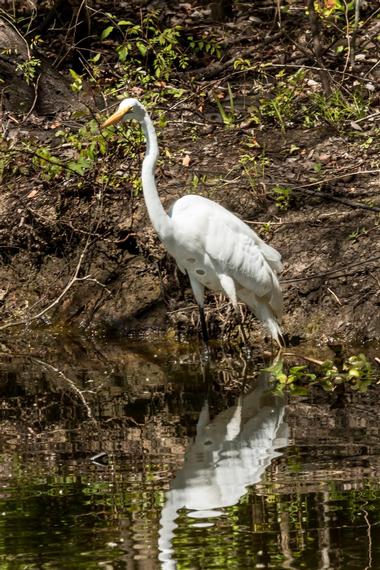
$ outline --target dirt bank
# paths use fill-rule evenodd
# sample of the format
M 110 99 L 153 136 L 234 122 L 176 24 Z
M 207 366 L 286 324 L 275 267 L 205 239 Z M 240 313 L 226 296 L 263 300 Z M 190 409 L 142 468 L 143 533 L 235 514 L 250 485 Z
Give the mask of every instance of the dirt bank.
M 72 283 L 64 296 L 48 311 L 41 316 L 47 323 L 101 327 L 121 334 L 142 331 L 174 329 L 193 333 L 197 324 L 197 314 L 187 280 L 181 276 L 158 242 L 148 221 L 142 196 L 134 197 L 132 206 L 126 190 L 104 192 L 100 201 L 88 180 L 80 190 L 73 184 L 58 186 L 18 174 L 2 189 L 0 223 L 2 237 L 1 296 L 3 321 L 32 319 L 60 297 L 68 284 Z M 201 193 L 217 200 L 240 215 L 265 239 L 281 252 L 284 260 L 283 285 L 285 300 L 284 329 L 289 335 L 324 340 L 332 336 L 355 342 L 380 338 L 380 280 L 379 265 L 380 237 L 377 213 L 316 195 L 293 194 L 288 208 L 285 212 L 249 186 L 247 178 L 240 173 L 235 185 L 237 156 L 234 156 L 234 139 L 241 133 L 219 127 L 203 139 L 200 153 L 200 142 L 186 145 L 187 155 L 191 157 L 190 167 L 182 166 L 177 140 L 186 140 L 185 131 L 170 129 L 162 134 L 161 145 L 171 150 L 173 166 L 160 165 L 158 178 L 162 198 L 166 207 L 178 196 L 189 190 L 189 172 L 217 177 L 224 182 L 202 187 Z M 364 197 L 372 204 L 378 204 L 378 175 L 360 174 L 358 170 L 374 170 L 370 160 L 351 156 L 355 150 L 344 137 L 325 132 L 319 139 L 314 132 L 288 133 L 298 137 L 300 150 L 296 158 L 284 158 L 282 152 L 292 143 L 278 133 L 261 133 L 271 163 L 259 186 L 282 184 L 295 176 L 300 181 L 308 179 L 313 156 L 324 154 L 339 167 L 350 154 L 352 175 L 348 183 L 339 179 L 332 181 L 328 191 L 331 198 L 348 197 L 352 202 Z M 207 317 L 216 332 L 228 333 L 228 309 L 224 301 L 210 294 Z M 262 327 L 253 323 L 251 330 L 262 336 Z M 271 137 L 282 144 L 271 145 Z
M 380 339 L 380 270 L 378 101 L 374 96 L 369 114 L 356 122 L 343 116 L 340 124 L 324 121 L 322 126 L 305 126 L 298 120 L 278 124 L 264 115 L 262 124 L 252 120 L 252 109 L 258 102 L 256 74 L 242 74 L 229 78 L 228 89 L 236 99 L 226 97 L 226 65 L 212 70 L 219 83 L 212 83 L 200 66 L 189 81 L 189 72 L 177 76 L 176 82 L 188 90 L 174 103 L 164 98 L 161 104 L 149 104 L 158 128 L 162 158 L 157 167 L 157 179 L 164 207 L 186 192 L 211 197 L 239 215 L 283 255 L 284 269 L 282 277 L 285 300 L 284 331 L 292 342 L 309 338 L 323 343 L 333 337 L 348 342 L 362 342 Z M 148 221 L 137 179 L 145 146 L 134 131 L 117 131 L 106 140 L 100 153 L 88 163 L 77 162 L 82 148 L 102 144 L 95 124 L 102 117 L 99 93 L 85 83 L 77 96 L 69 90 L 67 76 L 53 75 L 51 64 L 42 64 L 35 91 L 28 89 L 28 112 L 20 108 L 18 98 L 8 98 L 3 113 L 0 210 L 0 290 L 1 330 L 6 335 L 15 323 L 24 326 L 80 327 L 120 335 L 158 331 L 190 335 L 198 333 L 198 316 L 188 282 L 179 272 L 158 241 Z M 213 335 L 237 336 L 230 308 L 224 300 L 209 293 L 207 319 Z M 44 94 L 37 89 L 47 74 L 60 95 L 43 106 Z M 263 340 L 265 334 L 261 326 L 241 308 L 253 340 Z M 216 88 L 223 97 L 224 113 L 208 93 Z M 250 31 L 258 24 L 246 14 L 236 14 Z M 304 80 L 304 89 L 314 89 L 315 80 Z M 364 61 L 365 68 L 369 82 L 372 63 Z M 302 91 L 297 102 L 301 105 L 307 91 Z M 229 56 L 236 44 L 227 42 Z M 8 88 L 15 90 L 15 83 L 8 78 Z M 235 29 L 226 27 L 224 33 L 233 35 Z M 144 97 L 144 90 L 136 87 L 134 92 Z M 268 57 L 267 50 L 261 54 L 263 62 Z M 57 165 L 56 155 L 64 162 Z

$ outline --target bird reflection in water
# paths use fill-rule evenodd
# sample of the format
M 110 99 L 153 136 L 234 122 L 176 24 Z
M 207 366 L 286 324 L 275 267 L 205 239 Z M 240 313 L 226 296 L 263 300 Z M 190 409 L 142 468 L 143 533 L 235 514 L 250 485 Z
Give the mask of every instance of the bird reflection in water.
M 253 391 L 238 398 L 236 405 L 222 412 L 210 421 L 207 400 L 203 406 L 198 420 L 195 439 L 187 452 L 184 464 L 172 482 L 161 514 L 159 540 L 159 558 L 165 570 L 176 568 L 176 562 L 173 558 L 173 549 L 172 542 L 177 526 L 177 519 L 179 511 L 184 508 L 188 510 L 188 516 L 197 519 L 209 519 L 223 514 L 223 508 L 237 504 L 246 491 L 246 486 L 257 484 L 273 459 L 282 454 L 277 450 L 288 446 L 288 427 L 284 420 L 285 401 L 283 397 L 273 394 L 269 389 L 270 376 L 269 372 L 262 372 Z

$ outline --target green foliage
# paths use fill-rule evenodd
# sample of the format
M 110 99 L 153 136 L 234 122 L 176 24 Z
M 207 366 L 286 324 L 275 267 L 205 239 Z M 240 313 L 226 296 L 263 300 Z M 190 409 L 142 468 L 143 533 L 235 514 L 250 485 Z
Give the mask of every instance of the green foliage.
M 31 57 L 20 63 L 18 63 L 16 67 L 16 71 L 20 71 L 22 73 L 23 77 L 27 84 L 33 83 L 38 73 L 41 63 L 40 59 L 35 57 Z
M 233 63 L 234 70 L 242 70 L 247 71 L 252 69 L 252 61 L 246 58 L 238 58 L 234 60 L 234 65 Z
M 94 172 L 96 181 L 101 184 L 106 184 L 114 188 L 118 188 L 122 185 L 130 185 L 132 193 L 137 194 L 141 189 L 141 184 L 133 169 L 113 171 L 109 172 L 107 161 L 101 161 L 100 159 L 110 154 L 112 148 L 124 155 L 127 154 L 132 161 L 137 152 L 132 151 L 134 147 L 139 148 L 141 143 L 141 134 L 139 130 L 125 130 L 122 138 L 111 129 L 100 131 L 98 123 L 94 118 L 86 123 L 76 133 L 68 130 L 60 130 L 55 134 L 60 143 L 55 146 L 54 152 L 47 146 L 35 146 L 29 143 L 25 148 L 33 156 L 32 163 L 35 169 L 44 180 L 50 181 L 63 176 L 68 179 L 77 176 L 82 177 L 90 171 Z
M 363 353 L 346 358 L 343 363 L 339 368 L 333 361 L 327 360 L 320 364 L 316 370 L 310 371 L 306 365 L 300 365 L 292 366 L 286 371 L 283 361 L 279 360 L 265 370 L 272 374 L 275 382 L 275 390 L 280 393 L 288 391 L 296 395 L 307 394 L 309 388 L 314 385 L 318 385 L 327 391 L 334 391 L 338 385 L 344 384 L 349 386 L 356 391 L 365 391 L 375 378 L 374 372 L 370 363 Z
M 199 177 L 196 173 L 194 173 L 191 182 L 192 191 L 193 193 L 197 193 L 199 191 L 199 187 L 200 185 L 204 186 L 206 183 L 207 179 L 207 175 L 203 175 Z
M 33 153 L 32 163 L 35 169 L 40 172 L 41 178 L 45 180 L 49 181 L 61 175 L 63 165 L 60 159 L 53 155 L 48 147 L 41 146 L 34 149 L 31 145 L 29 149 L 31 153 Z
M 258 156 L 251 154 L 245 154 L 241 156 L 239 161 L 243 168 L 245 174 L 253 191 L 256 192 L 259 188 L 257 187 L 261 184 L 265 177 L 266 168 L 270 165 L 270 161 L 264 151 Z
M 107 14 L 108 20 L 113 23 L 102 30 L 100 39 L 104 41 L 117 32 L 123 39 L 117 42 L 116 52 L 119 60 L 119 66 L 124 75 L 123 79 L 125 84 L 129 81 L 138 79 L 141 85 L 146 85 L 157 79 L 168 80 L 173 69 L 177 67 L 184 70 L 188 64 L 188 58 L 181 46 L 181 26 L 161 29 L 158 17 L 158 12 L 150 12 L 144 16 L 139 24 L 128 20 L 122 20 L 116 21 L 112 14 Z
M 260 123 L 268 119 L 276 124 L 284 132 L 289 124 L 295 120 L 299 107 L 298 97 L 302 95 L 304 90 L 305 70 L 300 70 L 288 76 L 285 75 L 285 70 L 281 70 L 276 76 L 277 82 L 268 97 L 267 92 L 267 87 L 262 86 L 263 93 L 265 87 L 265 97 L 261 98 L 259 104 L 252 113 L 254 120 Z
M 368 112 L 369 101 L 365 99 L 359 91 L 353 91 L 350 95 L 345 95 L 339 90 L 335 90 L 329 97 L 319 92 L 310 94 L 307 104 L 303 104 L 302 108 L 304 119 L 304 126 L 309 127 L 313 127 L 325 122 L 336 128 L 344 126 L 346 121 L 353 120 L 357 120 L 365 116 Z
M 191 35 L 186 38 L 189 44 L 190 50 L 194 53 L 201 54 L 205 53 L 210 55 L 214 55 L 219 60 L 222 56 L 222 49 L 219 43 L 216 38 L 211 35 L 210 31 L 204 31 L 199 39 Z
M 216 104 L 218 108 L 219 113 L 225 126 L 229 128 L 233 126 L 236 120 L 235 106 L 234 102 L 234 98 L 232 90 L 229 83 L 227 84 L 228 92 L 229 111 L 226 111 L 220 99 L 217 97 L 214 98 Z
M 349 240 L 356 242 L 361 236 L 365 236 L 369 233 L 368 232 L 367 228 L 363 227 L 359 227 L 351 233 L 348 237 Z
M 345 374 L 345 378 L 351 381 L 351 384 L 354 389 L 360 391 L 364 391 L 370 385 L 372 381 L 374 376 L 372 368 L 369 362 L 364 354 L 360 353 L 359 355 L 352 355 L 344 362 L 343 366 L 343 370 Z
M 82 90 L 83 86 L 83 77 L 77 73 L 72 69 L 68 69 L 73 81 L 70 86 L 70 87 L 73 92 L 78 92 Z
M 275 195 L 275 199 L 277 207 L 282 211 L 286 211 L 289 207 L 292 194 L 292 189 L 288 187 L 276 186 L 272 189 Z
M 306 128 L 310 128 L 325 124 L 338 128 L 346 127 L 347 121 L 353 121 L 363 118 L 368 114 L 371 94 L 358 87 L 348 94 L 337 88 L 328 96 L 308 85 L 309 74 L 307 70 L 301 69 L 287 76 L 284 70 L 277 74 L 275 82 L 271 81 L 272 87 L 268 89 L 265 65 L 261 68 L 262 80 L 258 85 L 258 90 L 262 92 L 262 96 L 256 104 L 250 109 L 252 121 L 257 124 L 267 123 L 277 125 L 283 133 L 289 127 L 297 123 L 303 124 Z M 248 66 L 249 62 L 237 60 L 234 67 L 241 67 Z
M 307 367 L 304 365 L 290 367 L 289 371 L 285 373 L 283 361 L 277 360 L 273 365 L 265 369 L 268 372 L 270 372 L 276 382 L 275 391 L 281 393 L 286 390 L 299 395 L 307 393 L 307 389 L 302 386 L 305 381 L 309 382 L 314 382 L 317 378 L 315 374 L 307 372 Z

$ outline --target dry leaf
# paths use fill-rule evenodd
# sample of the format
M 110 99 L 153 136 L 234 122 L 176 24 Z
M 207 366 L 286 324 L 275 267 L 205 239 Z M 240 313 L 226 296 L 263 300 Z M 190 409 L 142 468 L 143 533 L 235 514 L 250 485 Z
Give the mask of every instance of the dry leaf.
M 35 197 L 38 193 L 38 190 L 37 189 L 33 189 L 27 196 L 27 198 L 31 198 Z

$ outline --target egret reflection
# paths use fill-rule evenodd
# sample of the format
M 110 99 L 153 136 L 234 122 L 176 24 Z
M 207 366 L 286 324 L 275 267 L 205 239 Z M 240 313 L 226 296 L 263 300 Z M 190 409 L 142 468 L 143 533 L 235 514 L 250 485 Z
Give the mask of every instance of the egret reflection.
M 272 460 L 282 454 L 278 450 L 288 445 L 288 427 L 284 420 L 285 403 L 283 398 L 272 393 L 269 388 L 270 373 L 262 372 L 253 391 L 246 395 L 240 396 L 234 406 L 220 413 L 211 422 L 207 400 L 204 404 L 198 420 L 195 439 L 187 451 L 183 467 L 178 471 L 165 497 L 165 503 L 161 513 L 159 539 L 159 558 L 165 570 L 176 568 L 172 542 L 177 526 L 178 513 L 183 508 L 188 510 L 187 516 L 193 518 L 195 526 L 212 526 L 212 518 L 223 515 L 223 509 L 236 504 L 245 493 L 247 486 L 257 484 Z

